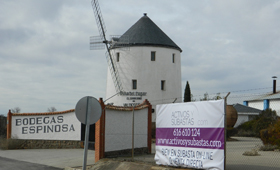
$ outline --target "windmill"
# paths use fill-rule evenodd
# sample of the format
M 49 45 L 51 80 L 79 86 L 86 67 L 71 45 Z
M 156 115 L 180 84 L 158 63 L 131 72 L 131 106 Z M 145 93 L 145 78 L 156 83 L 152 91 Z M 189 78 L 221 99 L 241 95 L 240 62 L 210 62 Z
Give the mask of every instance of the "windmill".
M 106 48 L 106 53 L 105 53 L 107 61 L 110 71 L 114 84 L 117 93 L 120 93 L 123 89 L 118 70 L 113 54 L 113 53 L 110 52 L 110 47 L 115 46 L 122 48 L 122 47 L 126 47 L 128 44 L 128 38 L 122 36 L 122 41 L 119 41 L 120 37 L 121 36 L 111 36 L 111 40 L 109 42 L 106 38 L 106 29 L 104 21 L 102 17 L 101 11 L 97 0 L 92 0 L 91 2 L 95 17 L 97 25 L 99 32 L 99 36 L 91 36 L 90 39 L 90 48 L 91 50 L 100 49 L 104 49 L 105 46 Z

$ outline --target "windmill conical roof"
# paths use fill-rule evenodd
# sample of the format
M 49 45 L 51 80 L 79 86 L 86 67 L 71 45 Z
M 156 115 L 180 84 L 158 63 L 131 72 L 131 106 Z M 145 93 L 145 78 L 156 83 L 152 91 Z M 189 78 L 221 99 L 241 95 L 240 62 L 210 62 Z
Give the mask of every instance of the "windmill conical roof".
M 158 46 L 163 47 L 174 48 L 182 52 L 181 48 L 174 43 L 154 22 L 153 22 L 145 13 L 143 17 L 142 17 L 133 25 L 119 38 L 119 42 L 126 42 L 122 40 L 125 37 L 129 38 L 128 39 L 128 46 Z M 117 48 L 122 46 L 114 45 L 110 48 Z

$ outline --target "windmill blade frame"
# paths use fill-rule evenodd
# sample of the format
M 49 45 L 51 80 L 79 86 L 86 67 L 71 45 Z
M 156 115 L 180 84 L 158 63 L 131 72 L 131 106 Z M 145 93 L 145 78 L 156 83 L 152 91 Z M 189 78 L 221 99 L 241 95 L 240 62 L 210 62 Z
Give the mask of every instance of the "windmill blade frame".
M 95 17 L 96 21 L 100 36 L 100 37 L 104 38 L 101 40 L 106 41 L 107 41 L 106 38 L 105 34 L 107 30 L 106 29 L 106 28 L 101 12 L 99 4 L 97 0 L 92 0 L 91 2 Z
M 106 33 L 106 29 L 104 21 L 102 17 L 102 16 L 98 1 L 96 0 L 92 0 L 91 2 L 95 17 L 96 21 L 100 36 L 101 37 L 92 40 L 94 41 L 89 43 L 92 47 L 97 46 L 101 46 L 98 44 L 103 43 L 104 43 L 106 47 L 107 52 L 106 53 L 107 60 L 110 71 L 115 87 L 117 93 L 121 92 L 123 90 L 121 81 L 119 75 L 118 71 L 117 66 L 115 63 L 111 51 L 110 53 L 109 41 L 107 41 L 105 33 Z M 99 41 L 100 40 L 102 41 Z
M 103 49 L 105 48 L 105 44 L 103 42 L 103 38 L 99 36 L 91 36 L 90 39 L 90 50 L 96 50 Z

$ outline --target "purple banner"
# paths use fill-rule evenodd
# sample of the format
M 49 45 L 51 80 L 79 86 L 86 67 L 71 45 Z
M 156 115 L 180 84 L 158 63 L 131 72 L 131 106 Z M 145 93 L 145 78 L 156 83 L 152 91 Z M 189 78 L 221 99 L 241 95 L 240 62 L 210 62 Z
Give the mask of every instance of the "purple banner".
M 164 146 L 185 147 L 199 148 L 214 149 L 224 149 L 224 128 L 156 128 L 156 145 Z

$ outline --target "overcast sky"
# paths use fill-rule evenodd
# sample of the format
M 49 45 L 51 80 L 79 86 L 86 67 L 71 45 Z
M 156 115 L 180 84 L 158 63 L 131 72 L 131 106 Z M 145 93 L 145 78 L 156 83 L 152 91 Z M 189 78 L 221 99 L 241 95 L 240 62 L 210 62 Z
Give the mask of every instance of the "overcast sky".
M 206 91 L 210 94 L 263 88 L 267 91 L 271 91 L 273 75 L 280 76 L 280 70 L 279 66 L 280 60 L 280 0 L 195 0 L 191 1 L 175 0 L 143 0 L 139 1 L 131 0 L 99 0 L 100 6 L 107 30 L 107 35 L 121 35 L 127 30 L 146 13 L 183 51 L 181 55 L 182 63 L 182 92 L 185 87 L 186 81 L 189 81 L 193 95 L 203 95 Z M 6 114 L 10 108 L 20 107 L 22 113 L 37 112 L 46 112 L 48 108 L 54 106 L 59 111 L 73 109 L 80 98 L 89 95 L 97 98 L 101 97 L 105 98 L 107 67 L 104 50 L 89 50 L 89 36 L 99 35 L 96 24 L 90 0 L 0 0 L 0 110 L 0 114 Z

